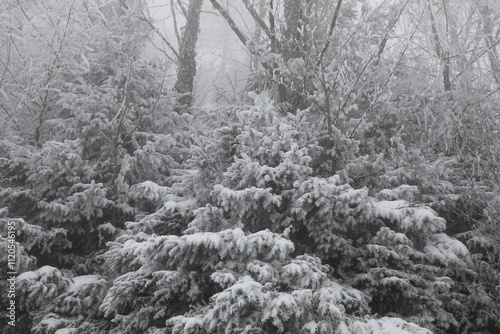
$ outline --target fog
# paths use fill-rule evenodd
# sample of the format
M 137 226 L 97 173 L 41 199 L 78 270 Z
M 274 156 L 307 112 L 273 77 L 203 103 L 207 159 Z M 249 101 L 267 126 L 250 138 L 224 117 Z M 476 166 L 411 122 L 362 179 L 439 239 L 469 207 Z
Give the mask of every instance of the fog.
M 250 57 L 246 48 L 242 45 L 225 20 L 218 14 L 209 1 L 205 1 L 203 7 L 200 18 L 200 27 L 197 45 L 197 75 L 195 80 L 194 105 L 199 107 L 213 106 L 218 98 L 223 100 L 226 91 L 233 95 L 244 87 L 250 73 Z M 172 86 L 175 81 L 176 71 L 172 52 L 165 43 L 165 38 L 177 50 L 179 45 L 175 30 L 177 25 L 178 37 L 182 34 L 185 23 L 185 17 L 176 8 L 174 21 L 171 4 L 164 1 L 154 0 L 148 8 L 149 15 L 157 30 L 147 47 L 145 53 L 148 58 L 167 62 L 169 70 L 168 75 Z M 229 6 L 230 13 L 237 24 L 249 31 L 255 28 L 249 19 L 249 15 L 240 3 L 240 8 L 233 5 Z

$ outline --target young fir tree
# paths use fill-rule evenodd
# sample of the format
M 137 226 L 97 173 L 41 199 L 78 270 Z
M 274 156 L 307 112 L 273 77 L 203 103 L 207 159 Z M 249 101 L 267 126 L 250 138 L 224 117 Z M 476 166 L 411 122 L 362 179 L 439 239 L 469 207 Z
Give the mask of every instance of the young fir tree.
M 112 243 L 110 249 L 98 258 L 106 269 L 91 277 L 65 278 L 55 299 L 35 293 L 38 280 L 61 280 L 57 269 L 48 267 L 20 277 L 22 298 L 41 298 L 22 305 L 34 305 L 30 312 L 37 315 L 38 328 L 76 328 L 84 332 L 143 332 L 162 333 L 213 332 L 318 333 L 393 332 L 425 333 L 415 322 L 436 332 L 494 328 L 495 316 L 494 303 L 478 282 L 467 248 L 457 240 L 444 234 L 445 222 L 430 207 L 413 204 L 418 192 L 417 187 L 404 185 L 379 191 L 372 197 L 367 188 L 353 189 L 347 182 L 347 174 L 325 178 L 316 174 L 322 171 L 315 159 L 323 159 L 313 133 L 306 130 L 316 126 L 301 114 L 284 118 L 276 115 L 271 108 L 255 107 L 239 114 L 240 121 L 220 129 L 219 133 L 234 131 L 239 134 L 204 147 L 193 147 L 193 159 L 200 163 L 199 173 L 220 175 L 210 179 L 217 183 L 210 194 L 200 192 L 201 200 L 208 204 L 194 211 L 196 194 L 189 192 L 199 175 L 191 173 L 177 186 L 187 197 L 166 196 L 168 200 L 161 210 L 127 226 L 126 232 Z M 184 236 L 160 235 L 151 228 L 157 221 L 157 215 L 174 208 L 182 217 L 196 214 Z M 92 312 L 62 308 L 50 312 L 59 301 L 73 295 L 84 283 L 88 290 L 77 293 L 83 301 L 91 293 L 95 293 L 94 305 L 99 305 L 99 311 L 86 317 L 78 317 L 79 312 Z M 150 188 L 150 197 L 161 196 L 163 188 Z M 230 145 L 234 150 L 234 161 L 223 148 Z M 224 154 L 220 159 L 202 160 L 217 153 Z M 375 311 L 384 318 L 365 317 Z M 102 280 L 107 280 L 107 286 L 101 291 Z M 474 286 L 474 293 L 463 289 Z
M 306 252 L 315 254 L 335 269 L 334 276 L 365 291 L 371 298 L 370 305 L 375 313 L 386 315 L 397 315 L 438 331 L 494 330 L 498 325 L 496 318 L 498 313 L 492 288 L 481 277 L 474 258 L 461 242 L 445 234 L 446 221 L 426 204 L 415 204 L 421 200 L 420 188 L 426 192 L 424 175 L 435 175 L 436 180 L 440 180 L 440 172 L 429 168 L 422 170 L 414 169 L 417 164 L 391 172 L 393 160 L 379 159 L 378 164 L 386 169 L 386 182 L 378 183 L 378 187 L 356 189 L 349 185 L 351 168 L 325 178 L 322 164 L 324 147 L 319 146 L 321 131 L 310 131 L 319 127 L 309 113 L 302 113 L 284 118 L 276 116 L 270 108 L 256 107 L 248 112 L 240 113 L 240 125 L 225 126 L 219 133 L 232 133 L 218 144 L 208 144 L 203 150 L 196 149 L 202 175 L 223 165 L 222 178 L 211 178 L 216 182 L 211 193 L 211 201 L 193 220 L 189 232 L 212 231 L 238 227 L 253 232 L 266 228 L 278 233 L 287 228 L 299 254 Z M 224 164 L 206 158 L 228 146 L 232 148 L 235 160 L 227 157 Z M 393 152 L 401 159 L 415 159 L 414 155 L 400 143 Z M 365 166 L 370 160 L 370 156 L 359 156 L 354 142 L 350 154 Z M 404 180 L 412 182 L 423 180 L 417 187 L 404 184 Z M 383 183 L 392 188 L 382 188 Z
M 52 50 L 57 53 L 52 69 L 53 73 L 46 76 L 46 86 L 37 93 L 33 91 L 26 95 L 38 109 L 40 122 L 33 127 L 20 116 L 13 124 L 21 124 L 27 132 L 34 128 L 35 136 L 18 131 L 14 125 L 0 143 L 1 161 L 0 206 L 2 210 L 2 231 L 7 222 L 15 222 L 18 268 L 18 273 L 48 264 L 82 274 L 94 271 L 86 263 L 87 259 L 117 235 L 125 222 L 155 211 L 163 206 L 164 197 L 151 197 L 151 189 L 167 189 L 167 179 L 171 168 L 175 167 L 180 150 L 175 147 L 176 140 L 183 139 L 178 127 L 184 120 L 171 112 L 170 102 L 162 81 L 164 73 L 138 58 L 147 32 L 131 6 L 128 11 L 116 11 L 93 4 L 77 4 L 63 20 L 52 20 L 60 3 L 34 4 L 45 9 L 29 23 L 32 28 L 60 38 L 61 50 Z M 21 331 L 38 324 L 37 314 L 29 306 L 25 307 L 21 297 L 17 323 Z M 45 294 L 49 281 L 41 280 L 38 285 Z M 37 63 L 36 55 L 28 52 L 24 55 Z M 55 297 L 60 290 L 50 290 L 49 298 Z M 74 313 L 84 317 L 85 312 L 79 307 Z M 1 245 L 7 245 L 6 234 L 2 234 Z M 35 296 L 34 292 L 25 302 L 29 305 Z M 47 21 L 60 24 L 36 26 Z M 93 308 L 97 303 L 86 301 L 88 307 Z M 24 68 L 10 68 L 23 74 Z M 46 304 L 35 304 L 45 311 Z M 6 268 L 6 258 L 2 258 L 2 267 Z M 27 34 L 22 36 L 28 42 L 31 35 Z M 1 302 L 6 306 L 7 298 L 3 296 Z M 83 38 L 82 31 L 86 31 L 88 38 Z M 175 139 L 171 129 L 177 130 Z M 25 8 L 28 14 L 35 12 Z M 39 100 L 47 104 L 40 105 Z

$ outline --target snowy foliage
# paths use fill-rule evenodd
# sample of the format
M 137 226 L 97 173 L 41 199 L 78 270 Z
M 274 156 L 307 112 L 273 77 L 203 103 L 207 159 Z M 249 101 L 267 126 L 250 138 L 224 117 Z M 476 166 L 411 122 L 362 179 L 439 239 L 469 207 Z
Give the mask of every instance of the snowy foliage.
M 443 334 L 470 333 L 496 334 L 500 327 L 499 224 L 498 129 L 498 102 L 486 79 L 493 75 L 471 67 L 494 65 L 495 57 L 484 59 L 474 49 L 496 53 L 494 46 L 471 40 L 471 56 L 426 55 L 441 38 L 454 48 L 460 36 L 453 36 L 459 17 L 452 19 L 446 13 L 470 12 L 469 31 L 488 33 L 487 0 L 476 4 L 422 4 L 388 1 L 375 8 L 371 4 L 339 1 L 340 11 L 328 1 L 276 1 L 277 8 L 263 2 L 270 29 L 258 22 L 260 36 L 243 43 L 252 55 L 253 76 L 237 104 L 185 108 L 177 104 L 167 65 L 144 60 L 143 51 L 154 25 L 142 14 L 142 1 L 51 1 L 23 3 L 0 17 L 0 40 L 15 57 L 0 49 L 0 55 L 10 57 L 0 81 L 0 115 L 5 119 L 0 136 L 0 247 L 16 246 L 18 331 L 37 334 L 103 333 L 177 333 Z M 438 88 L 447 61 L 454 78 L 442 93 Z M 6 238 L 9 225 L 15 225 L 15 242 Z M 404 20 L 413 28 L 411 36 L 398 20 Z M 182 2 L 170 2 L 180 16 Z M 0 263 L 5 270 L 9 258 L 2 253 Z M 0 305 L 4 310 L 8 298 L 0 297 Z M 432 84 L 422 88 L 415 78 Z M 467 87 L 462 77 L 475 78 Z M 254 5 L 244 0 L 245 10 Z

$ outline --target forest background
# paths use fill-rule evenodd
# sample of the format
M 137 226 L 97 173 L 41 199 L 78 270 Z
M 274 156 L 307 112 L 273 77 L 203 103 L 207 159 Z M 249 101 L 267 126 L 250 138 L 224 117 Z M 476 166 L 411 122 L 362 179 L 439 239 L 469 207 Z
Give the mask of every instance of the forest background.
M 312 0 L 298 1 L 268 0 L 208 1 L 76 0 L 42 1 L 2 0 L 0 15 L 0 242 L 2 249 L 16 245 L 16 327 L 8 325 L 9 317 L 0 318 L 1 333 L 476 333 L 500 332 L 500 107 L 500 3 L 494 0 L 386 0 L 372 1 Z M 8 253 L 1 252 L 2 277 L 7 276 Z M 6 310 L 11 300 L 4 293 L 0 298 L 1 310 Z M 16 242 L 6 236 L 13 221 Z M 8 290 L 8 282 L 2 279 L 2 291 Z

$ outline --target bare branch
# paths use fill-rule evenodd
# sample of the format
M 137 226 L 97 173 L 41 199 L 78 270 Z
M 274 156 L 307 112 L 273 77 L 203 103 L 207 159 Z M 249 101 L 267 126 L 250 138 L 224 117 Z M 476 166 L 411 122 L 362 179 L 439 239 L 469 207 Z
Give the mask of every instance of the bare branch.
M 184 16 L 187 16 L 187 11 L 186 9 L 180 0 L 177 0 L 177 4 L 178 4 Z
M 243 34 L 234 21 L 231 17 L 227 10 L 215 0 L 210 0 L 210 1 L 214 7 L 223 17 L 226 20 L 233 31 L 244 45 L 248 42 L 248 38 Z
M 275 20 L 274 16 L 272 12 L 273 8 L 273 0 L 271 0 L 270 3 L 269 19 L 270 27 L 271 50 L 274 54 L 276 51 L 277 47 L 276 43 L 275 24 Z
M 176 37 L 178 45 L 180 45 L 181 41 L 181 40 L 178 29 L 177 19 L 175 7 L 174 0 L 171 0 L 171 11 L 173 19 L 174 26 L 174 30 Z
M 271 39 L 271 34 L 269 28 L 260 16 L 249 2 L 248 0 L 242 0 L 252 17 L 255 21 L 263 30 L 269 39 Z
M 140 19 L 148 24 L 152 29 L 162 40 L 174 54 L 177 58 L 178 59 L 180 58 L 179 54 L 168 40 L 160 33 L 159 29 L 155 27 L 153 23 L 147 18 L 144 16 L 140 17 Z
M 338 0 L 332 20 L 331 24 L 330 25 L 328 34 L 326 42 L 322 50 L 321 51 L 319 58 L 317 62 L 317 66 L 319 66 L 320 65 L 327 50 L 330 44 L 330 39 L 333 34 L 333 32 L 337 22 L 340 10 L 342 3 L 343 0 Z

